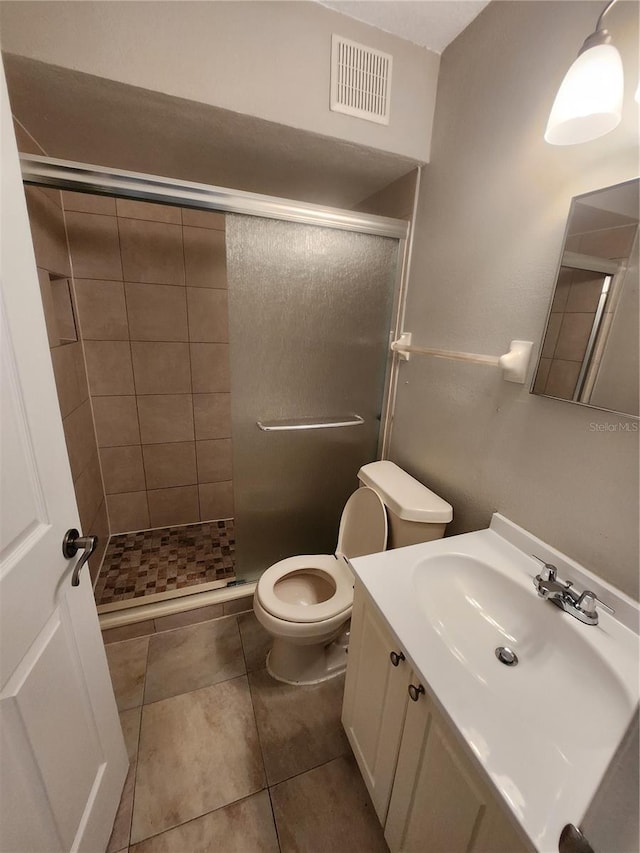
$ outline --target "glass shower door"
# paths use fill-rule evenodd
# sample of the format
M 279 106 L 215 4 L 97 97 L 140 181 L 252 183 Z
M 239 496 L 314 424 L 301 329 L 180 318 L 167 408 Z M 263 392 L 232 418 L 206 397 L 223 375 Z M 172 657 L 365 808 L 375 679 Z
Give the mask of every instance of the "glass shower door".
M 228 213 L 226 223 L 230 335 L 231 385 L 237 577 L 253 581 L 273 562 L 295 554 L 331 553 L 335 550 L 340 514 L 347 497 L 356 487 L 359 466 L 376 458 L 386 372 L 389 360 L 389 335 L 397 277 L 398 239 Z

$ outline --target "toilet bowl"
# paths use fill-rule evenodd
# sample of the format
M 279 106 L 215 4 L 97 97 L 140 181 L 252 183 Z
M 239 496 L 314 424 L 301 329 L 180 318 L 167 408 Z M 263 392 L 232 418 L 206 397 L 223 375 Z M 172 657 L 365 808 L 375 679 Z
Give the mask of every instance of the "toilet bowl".
M 452 519 L 452 509 L 448 504 L 393 463 L 382 461 L 363 466 L 358 475 L 361 486 L 350 496 L 342 512 L 335 555 L 302 555 L 281 560 L 267 569 L 259 579 L 254 596 L 254 611 L 259 622 L 273 636 L 273 645 L 267 657 L 267 671 L 277 680 L 292 684 L 308 684 L 317 683 L 339 675 L 345 669 L 353 598 L 353 576 L 348 559 L 384 551 L 388 546 L 397 547 L 442 537 L 447 522 Z

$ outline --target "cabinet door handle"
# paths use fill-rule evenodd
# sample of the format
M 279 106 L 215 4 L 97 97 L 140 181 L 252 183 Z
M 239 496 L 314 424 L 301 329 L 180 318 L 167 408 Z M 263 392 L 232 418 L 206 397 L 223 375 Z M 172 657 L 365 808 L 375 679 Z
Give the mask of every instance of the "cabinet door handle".
M 400 662 L 405 660 L 405 657 L 401 650 L 400 652 L 390 651 L 390 659 L 393 666 L 396 667 L 400 664 Z
M 420 697 L 420 695 L 425 693 L 425 689 L 422 685 L 416 686 L 411 683 L 408 687 L 408 692 L 411 699 L 416 703 Z

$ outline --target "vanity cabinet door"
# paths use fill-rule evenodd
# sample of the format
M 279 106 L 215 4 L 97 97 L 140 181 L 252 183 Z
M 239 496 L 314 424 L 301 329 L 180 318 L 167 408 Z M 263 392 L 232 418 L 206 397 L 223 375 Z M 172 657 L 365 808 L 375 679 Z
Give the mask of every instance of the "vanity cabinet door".
M 385 832 L 385 837 L 392 853 L 524 853 L 528 849 L 497 805 L 493 795 L 451 734 L 449 725 L 442 717 L 426 694 L 419 694 L 417 701 L 409 701 Z M 419 677 L 414 675 L 411 683 L 419 687 Z
M 342 720 L 345 730 L 380 822 L 384 825 L 394 776 L 408 699 L 409 665 L 400 655 L 401 651 L 384 621 L 368 601 L 362 587 L 356 584 L 354 598 Z M 391 659 L 392 651 L 398 656 L 396 666 Z

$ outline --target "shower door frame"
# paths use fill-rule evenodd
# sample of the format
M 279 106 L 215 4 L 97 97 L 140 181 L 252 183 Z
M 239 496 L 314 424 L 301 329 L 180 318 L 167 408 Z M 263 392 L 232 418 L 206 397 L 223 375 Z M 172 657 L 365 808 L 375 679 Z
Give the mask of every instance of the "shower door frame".
M 380 428 L 378 433 L 377 456 L 384 459 L 387 455 L 392 424 L 394 402 L 398 379 L 399 359 L 389 345 L 402 333 L 413 238 L 413 232 L 421 173 L 419 166 L 415 191 L 412 222 L 402 220 L 204 184 L 43 156 L 19 153 L 23 184 L 115 197 L 228 213 L 236 213 L 333 229 L 343 230 L 397 239 L 399 261 L 396 269 L 382 403 Z M 137 605 L 110 613 L 102 627 L 113 627 L 175 611 L 172 605 L 175 598 L 162 602 Z M 200 606 L 232 597 L 226 588 L 190 595 L 203 600 L 191 606 Z M 244 591 L 255 584 L 246 584 Z
M 403 326 L 417 202 L 422 169 L 418 167 L 412 222 L 402 220 L 216 186 L 37 155 L 19 153 L 23 183 L 56 189 L 119 197 L 227 213 L 237 213 L 398 239 L 399 262 L 396 271 L 389 339 L 389 345 L 401 335 Z M 388 452 L 400 358 L 389 349 L 386 365 L 377 455 L 384 460 Z

